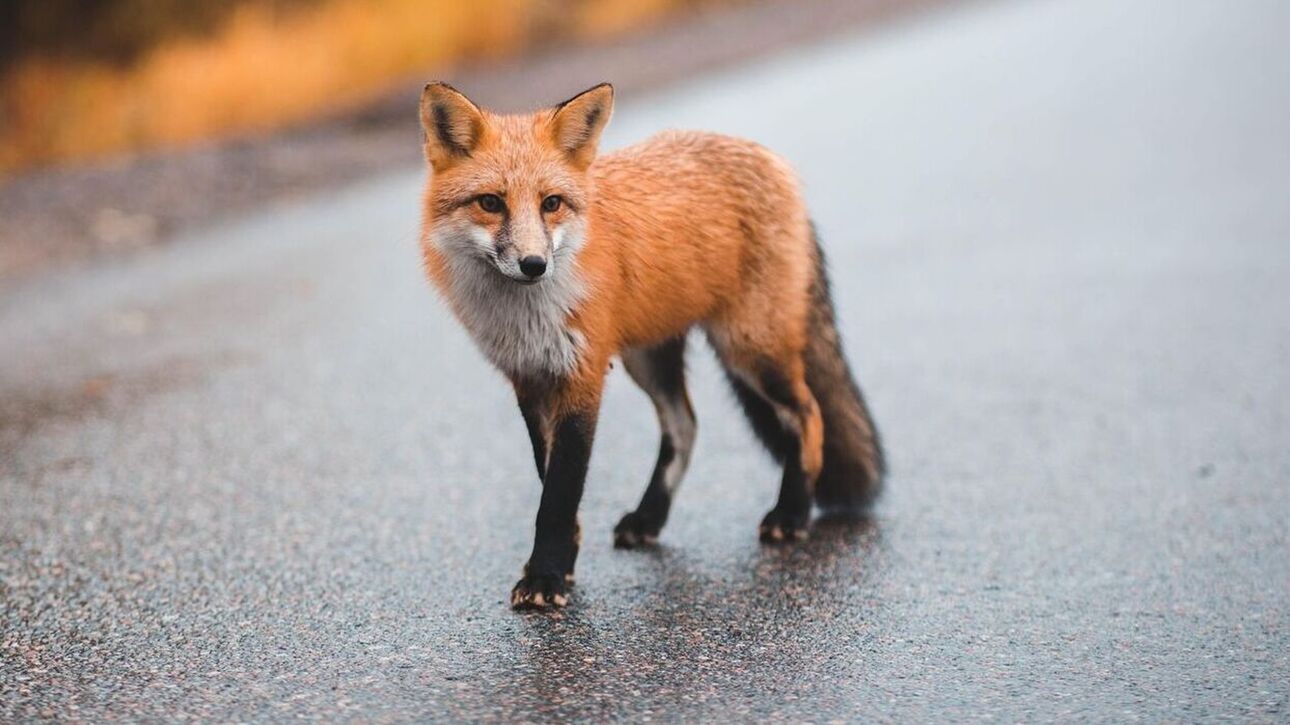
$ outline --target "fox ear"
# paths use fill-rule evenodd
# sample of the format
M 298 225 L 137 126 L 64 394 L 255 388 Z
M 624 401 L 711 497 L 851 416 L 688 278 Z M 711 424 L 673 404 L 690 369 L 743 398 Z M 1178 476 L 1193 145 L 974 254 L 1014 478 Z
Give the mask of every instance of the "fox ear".
M 420 101 L 420 119 L 424 132 L 426 157 L 435 168 L 440 168 L 469 155 L 477 145 L 484 128 L 483 112 L 463 94 L 445 83 L 433 82 L 425 86 Z
M 612 115 L 614 92 L 611 84 L 602 83 L 556 106 L 552 113 L 552 130 L 556 145 L 568 155 L 575 164 L 585 167 L 594 159 L 600 135 Z

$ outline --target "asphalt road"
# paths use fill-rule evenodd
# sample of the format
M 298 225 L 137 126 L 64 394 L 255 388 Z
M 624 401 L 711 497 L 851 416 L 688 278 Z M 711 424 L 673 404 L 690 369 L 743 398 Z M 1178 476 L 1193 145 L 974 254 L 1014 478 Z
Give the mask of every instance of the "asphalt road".
M 888 444 L 893 475 L 871 523 L 817 527 L 810 542 L 791 550 L 759 546 L 755 526 L 774 498 L 776 471 L 754 445 L 703 346 L 692 352 L 693 390 L 701 424 L 695 460 L 660 546 L 649 553 L 613 551 L 610 528 L 642 491 L 656 444 L 652 410 L 619 370 L 612 376 L 583 510 L 584 540 L 574 604 L 558 616 L 511 613 L 506 597 L 528 550 L 538 491 L 522 425 L 507 391 L 420 279 L 415 244 L 420 170 L 408 169 L 343 193 L 284 206 L 130 260 L 30 279 L 0 295 L 0 717 L 283 719 L 865 719 L 1290 721 L 1290 283 L 1290 5 L 1276 0 L 1090 0 L 976 3 L 620 102 L 610 140 L 615 146 L 666 126 L 695 126 L 751 136 L 779 150 L 800 168 L 830 255 L 847 343 Z

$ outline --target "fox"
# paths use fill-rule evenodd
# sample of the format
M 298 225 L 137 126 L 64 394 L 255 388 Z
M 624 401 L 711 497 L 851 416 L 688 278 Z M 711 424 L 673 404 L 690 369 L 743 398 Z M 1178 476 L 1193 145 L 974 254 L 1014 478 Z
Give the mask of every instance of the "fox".
M 786 161 L 755 142 L 707 132 L 667 131 L 615 152 L 598 154 L 598 142 L 613 112 L 614 88 L 603 82 L 551 108 L 524 114 L 498 114 L 482 108 L 445 82 L 427 83 L 418 104 L 428 176 L 422 199 L 421 248 L 425 273 L 486 359 L 507 378 L 514 391 L 542 488 L 531 554 L 509 598 L 514 609 L 552 609 L 568 604 L 581 540 L 579 513 L 606 378 L 615 359 L 651 400 L 662 432 L 654 468 L 638 507 L 624 515 L 612 531 L 616 548 L 655 546 L 693 453 L 698 425 L 686 384 L 684 357 L 691 329 L 704 334 L 756 436 L 783 470 L 777 501 L 760 522 L 759 538 L 771 545 L 806 539 L 814 503 L 823 511 L 863 513 L 880 491 L 886 467 L 879 435 L 842 347 L 824 256 L 795 174 Z

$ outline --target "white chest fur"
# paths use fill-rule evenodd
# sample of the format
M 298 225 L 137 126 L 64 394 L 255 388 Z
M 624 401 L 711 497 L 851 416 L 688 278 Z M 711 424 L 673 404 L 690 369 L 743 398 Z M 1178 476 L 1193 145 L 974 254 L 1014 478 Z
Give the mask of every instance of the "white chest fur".
M 584 341 L 582 334 L 568 326 L 568 317 L 582 297 L 583 286 L 575 274 L 570 260 L 557 252 L 553 273 L 537 285 L 524 285 L 508 279 L 477 258 L 449 259 L 451 285 L 447 292 L 454 310 L 485 356 L 504 373 L 511 375 L 551 374 L 561 376 L 571 373 L 576 367 Z

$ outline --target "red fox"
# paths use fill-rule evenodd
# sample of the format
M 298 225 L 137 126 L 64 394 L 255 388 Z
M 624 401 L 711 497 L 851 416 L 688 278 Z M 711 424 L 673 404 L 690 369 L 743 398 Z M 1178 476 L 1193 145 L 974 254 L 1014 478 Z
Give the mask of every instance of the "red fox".
M 820 247 L 793 173 L 784 161 L 756 143 L 709 133 L 668 132 L 614 153 L 597 156 L 597 143 L 612 113 L 613 88 L 600 84 L 552 108 L 525 115 L 494 115 L 445 83 L 430 83 L 421 95 L 420 112 L 429 177 L 423 199 L 422 246 L 426 273 L 488 360 L 511 380 L 528 433 L 542 489 L 531 556 L 510 596 L 515 609 L 565 606 L 581 538 L 577 509 L 583 492 L 604 381 L 615 356 L 656 407 L 662 433 L 656 466 L 638 508 L 624 516 L 614 530 L 615 546 L 629 548 L 656 542 L 690 458 L 697 428 L 686 386 L 683 360 L 688 330 L 698 327 L 708 338 L 757 436 L 784 468 L 778 501 L 760 523 L 760 539 L 778 543 L 806 537 L 813 501 L 823 509 L 861 509 L 879 492 L 885 465 L 877 431 L 843 354 Z

